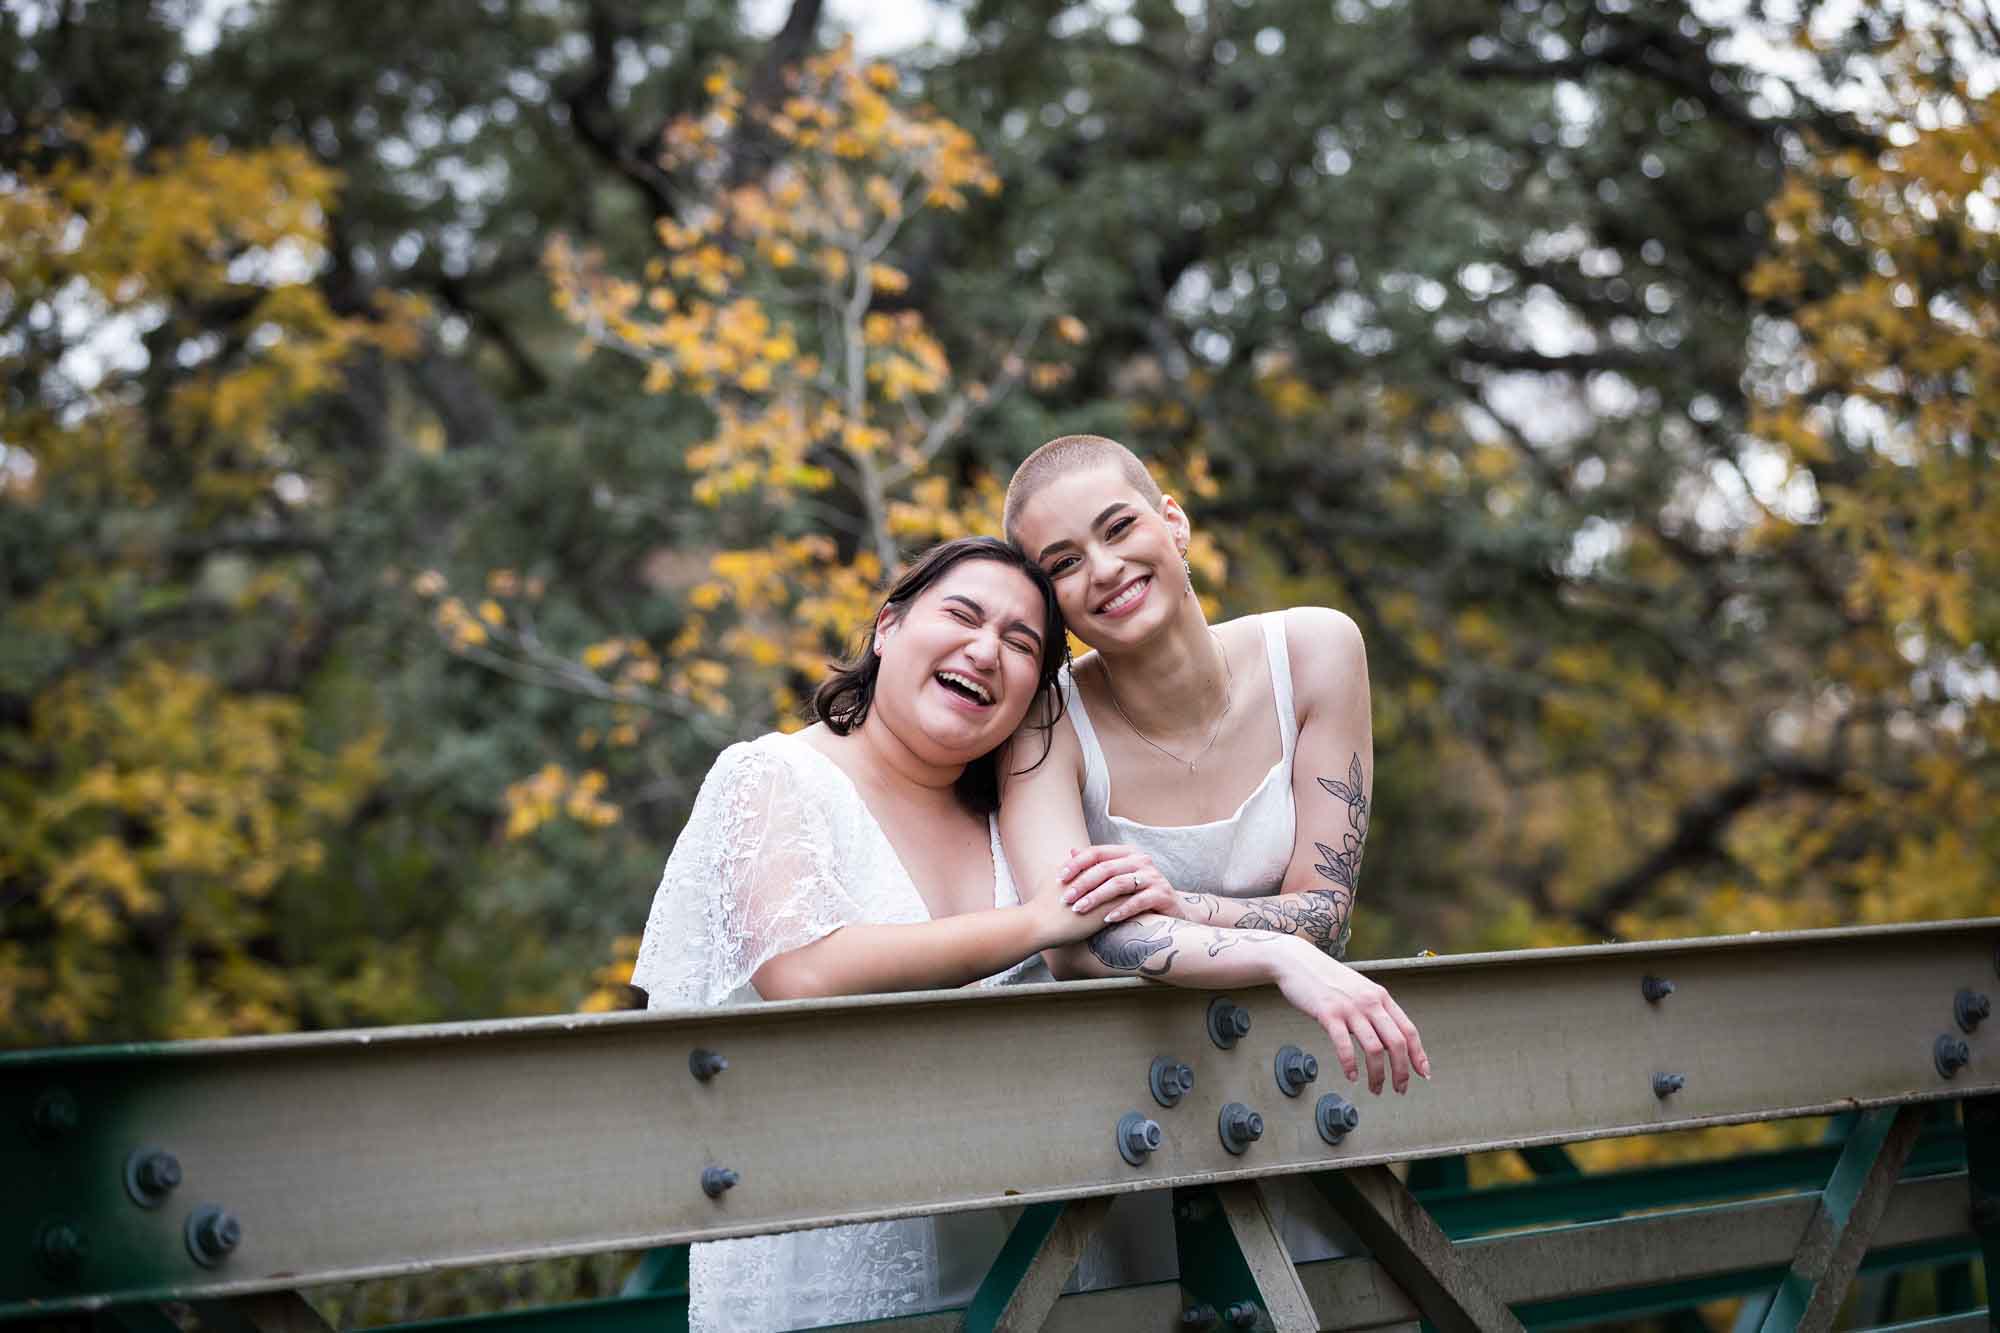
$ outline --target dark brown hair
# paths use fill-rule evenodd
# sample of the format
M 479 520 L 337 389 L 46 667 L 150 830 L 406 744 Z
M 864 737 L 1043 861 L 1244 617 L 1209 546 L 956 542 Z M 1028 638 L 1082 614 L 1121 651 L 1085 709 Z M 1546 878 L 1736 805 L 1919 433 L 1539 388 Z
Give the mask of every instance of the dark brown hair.
M 1037 690 L 1038 699 L 1027 712 L 1044 732 L 1043 754 L 1030 769 L 1046 758 L 1052 742 L 1050 732 L 1063 711 L 1057 676 L 1069 656 L 1066 629 L 1051 581 L 1018 547 L 991 537 L 970 537 L 941 543 L 924 552 L 893 584 L 863 636 L 859 652 L 848 661 L 840 663 L 812 695 L 806 711 L 807 720 L 822 721 L 838 735 L 848 735 L 868 718 L 882 661 L 875 650 L 875 633 L 883 610 L 891 611 L 890 623 L 900 620 L 917 598 L 956 565 L 968 560 L 991 560 L 1023 572 L 1043 601 L 1042 652 Z M 999 807 L 999 762 L 1006 744 L 970 762 L 953 787 L 959 799 L 973 814 L 988 815 Z

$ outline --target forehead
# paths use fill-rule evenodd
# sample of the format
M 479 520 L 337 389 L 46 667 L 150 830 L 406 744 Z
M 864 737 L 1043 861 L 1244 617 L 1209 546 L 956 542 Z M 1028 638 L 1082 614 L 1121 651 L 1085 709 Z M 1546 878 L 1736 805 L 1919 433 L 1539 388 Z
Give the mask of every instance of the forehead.
M 1044 615 L 1043 599 L 1025 573 L 993 559 L 968 558 L 960 561 L 937 578 L 918 600 L 931 605 L 953 596 L 968 598 L 979 604 L 989 616 L 1021 620 L 1033 627 L 1039 627 Z
M 1117 463 L 1107 461 L 1064 473 L 1046 483 L 1022 508 L 1016 524 L 1022 545 L 1032 554 L 1051 542 L 1081 536 L 1106 507 L 1122 499 L 1141 509 L 1151 509 L 1148 499 L 1133 486 Z

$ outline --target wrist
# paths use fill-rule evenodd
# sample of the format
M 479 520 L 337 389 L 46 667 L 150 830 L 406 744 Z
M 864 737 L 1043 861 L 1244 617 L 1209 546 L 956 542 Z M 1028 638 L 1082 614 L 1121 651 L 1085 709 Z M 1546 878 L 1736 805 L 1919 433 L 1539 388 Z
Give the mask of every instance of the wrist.
M 1295 935 L 1280 934 L 1270 942 L 1272 947 L 1260 952 L 1269 971 L 1268 981 L 1275 984 L 1302 967 L 1310 967 L 1317 951 L 1306 941 Z
M 1218 895 L 1206 893 L 1184 893 L 1177 891 L 1171 895 L 1171 915 L 1190 923 L 1225 928 L 1231 924 L 1232 914 L 1225 909 L 1229 901 Z
M 1021 904 L 1019 910 L 1025 936 L 1023 956 L 1074 942 L 1078 937 L 1075 929 L 1076 915 L 1070 907 L 1062 903 L 1060 893 L 1051 893 Z

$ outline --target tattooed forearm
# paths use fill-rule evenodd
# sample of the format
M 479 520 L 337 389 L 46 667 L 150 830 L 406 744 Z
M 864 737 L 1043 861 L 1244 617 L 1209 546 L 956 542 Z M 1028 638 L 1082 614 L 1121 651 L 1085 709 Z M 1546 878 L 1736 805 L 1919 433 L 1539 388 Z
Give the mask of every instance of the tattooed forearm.
M 1202 924 L 1211 923 L 1215 920 L 1220 904 L 1214 896 L 1198 893 L 1188 893 L 1184 892 L 1179 894 L 1182 901 L 1191 911 L 1202 912 Z
M 1241 944 L 1267 942 L 1277 938 L 1276 934 L 1258 930 L 1247 930 L 1230 929 L 1216 932 L 1206 948 L 1207 956 L 1214 957 Z
M 1179 951 L 1174 945 L 1172 924 L 1158 919 L 1123 922 L 1105 927 L 1087 940 L 1087 948 L 1106 968 L 1150 976 L 1160 976 L 1168 972 Z M 1164 950 L 1166 956 L 1155 963 L 1150 960 Z
M 1266 931 L 1303 936 L 1317 947 L 1337 957 L 1342 955 L 1336 950 L 1344 947 L 1349 900 L 1335 890 L 1314 890 L 1301 893 L 1275 896 L 1254 901 L 1231 925 L 1236 929 Z

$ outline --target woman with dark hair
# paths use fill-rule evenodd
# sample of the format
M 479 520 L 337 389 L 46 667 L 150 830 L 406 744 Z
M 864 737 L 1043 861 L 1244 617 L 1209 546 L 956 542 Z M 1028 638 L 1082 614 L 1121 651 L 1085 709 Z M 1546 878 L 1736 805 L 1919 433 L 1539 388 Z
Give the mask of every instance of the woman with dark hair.
M 1037 953 L 1087 938 L 1103 925 L 1105 907 L 1082 915 L 1052 896 L 1021 904 L 993 826 L 999 752 L 1038 699 L 1053 717 L 1066 639 L 1052 584 L 1018 549 L 992 538 L 948 542 L 927 552 L 895 583 L 874 619 L 869 642 L 813 696 L 815 724 L 796 734 L 774 733 L 727 748 L 709 771 L 657 889 L 633 977 L 654 1009 L 1047 979 Z M 697 1245 L 691 1267 L 691 1327 L 707 1330 L 802 1328 L 965 1303 L 1005 1236 L 997 1214 L 912 1219 Z

